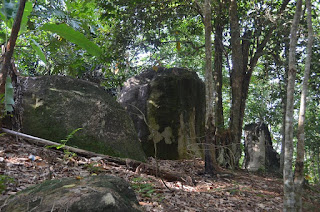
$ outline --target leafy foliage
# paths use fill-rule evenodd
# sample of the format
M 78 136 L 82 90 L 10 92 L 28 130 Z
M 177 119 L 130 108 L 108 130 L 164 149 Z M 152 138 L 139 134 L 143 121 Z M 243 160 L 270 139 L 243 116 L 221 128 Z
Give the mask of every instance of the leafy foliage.
M 61 140 L 59 145 L 54 145 L 46 146 L 46 148 L 53 148 L 60 149 L 65 147 L 69 140 L 73 138 L 74 134 L 80 130 L 82 130 L 82 128 L 79 128 L 74 130 L 69 134 L 67 135 L 66 139 Z M 67 149 L 63 149 L 65 156 L 65 158 L 71 158 L 77 155 L 75 154 L 77 153 L 72 152 Z
M 29 19 L 29 15 L 30 15 L 33 9 L 33 7 L 32 2 L 28 2 L 30 1 L 26 2 L 24 11 L 20 27 L 20 34 L 21 34 L 25 32 L 26 32 L 27 28 L 27 23 Z
M 14 178 L 4 175 L 0 175 L 0 193 L 1 193 L 6 190 L 8 182 L 9 183 L 13 183 L 15 181 Z
M 1 10 L 1 15 L 3 18 L 4 16 L 6 20 L 10 20 L 10 19 L 12 20 L 16 15 L 17 10 L 19 5 L 19 1 L 13 0 L 4 0 L 3 2 L 3 6 Z
M 45 55 L 43 51 L 42 50 L 41 46 L 34 40 L 32 38 L 30 45 L 31 43 L 31 47 L 35 50 L 37 54 L 44 63 L 47 64 L 47 60 Z
M 62 37 L 74 43 L 88 51 L 91 54 L 95 56 L 99 57 L 102 53 L 100 49 L 97 45 L 90 41 L 81 33 L 76 31 L 72 28 L 65 24 L 58 24 L 60 25 L 52 24 L 44 24 L 40 29 L 47 31 L 52 31 L 50 32 L 56 33 Z
M 137 192 L 143 197 L 151 198 L 152 196 L 155 192 L 155 190 L 152 184 L 148 183 L 144 183 L 145 179 L 141 178 L 142 177 L 138 177 L 133 179 L 132 188 Z
M 104 171 L 104 170 L 100 165 L 98 162 L 92 162 L 88 164 L 85 164 L 85 167 L 89 170 L 91 174 L 98 174 Z

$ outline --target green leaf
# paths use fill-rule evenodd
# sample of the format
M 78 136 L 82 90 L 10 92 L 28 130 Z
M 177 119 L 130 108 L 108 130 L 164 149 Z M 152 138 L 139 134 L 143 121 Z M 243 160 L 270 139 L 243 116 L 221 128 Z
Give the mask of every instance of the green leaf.
M 81 33 L 77 31 L 76 31 L 71 27 L 65 24 L 48 24 L 48 23 L 42 26 L 41 28 L 42 30 L 49 31 L 56 33 L 67 40 L 83 48 L 84 49 L 89 53 L 95 56 L 99 57 L 102 53 L 101 49 L 96 44 L 89 40 Z
M 14 90 L 12 84 L 11 77 L 9 76 L 7 76 L 5 88 L 5 98 L 4 102 L 5 106 L 5 110 L 8 112 L 13 112 L 14 98 Z
M 65 142 L 68 142 L 72 137 L 73 139 L 74 134 L 80 130 L 84 129 L 82 128 L 78 128 L 74 130 L 69 134 L 68 134 L 66 139 Z M 60 140 L 63 141 L 65 140 Z
M 3 1 L 3 7 L 1 9 L 2 14 L 6 17 L 7 20 L 12 19 L 16 16 L 16 13 L 18 9 L 19 3 L 19 1 L 11 0 L 7 0 Z
M 44 63 L 47 64 L 46 56 L 45 56 L 44 52 L 43 52 L 41 47 L 36 41 L 32 39 L 31 41 L 33 42 L 30 43 L 32 47 L 36 52 L 37 54 Z
M 32 2 L 26 2 L 24 11 L 22 19 L 19 33 L 21 34 L 22 33 L 26 31 L 27 27 L 28 17 L 31 13 L 33 8 Z
M 71 184 L 63 186 L 65 188 L 71 188 L 76 186 L 76 184 Z
M 1 20 L 5 20 L 6 19 L 4 14 L 3 13 L 2 8 L 0 11 L 0 18 Z

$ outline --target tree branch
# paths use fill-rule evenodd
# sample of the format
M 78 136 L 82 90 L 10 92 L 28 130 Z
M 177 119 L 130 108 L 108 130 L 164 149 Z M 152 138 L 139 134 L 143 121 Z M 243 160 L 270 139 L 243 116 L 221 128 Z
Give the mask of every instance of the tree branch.
M 11 34 L 9 40 L 7 44 L 6 51 L 4 55 L 3 63 L 0 76 L 0 93 L 4 93 L 5 91 L 5 84 L 9 68 L 11 64 L 11 59 L 13 55 L 14 49 L 20 28 L 21 22 L 22 19 L 25 6 L 26 0 L 20 0 L 20 3 L 16 16 L 12 29 Z

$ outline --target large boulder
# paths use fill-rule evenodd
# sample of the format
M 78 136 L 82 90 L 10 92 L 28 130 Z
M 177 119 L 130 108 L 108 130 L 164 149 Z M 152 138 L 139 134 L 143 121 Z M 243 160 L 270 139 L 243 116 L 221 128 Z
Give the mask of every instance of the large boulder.
M 69 77 L 61 76 L 42 76 L 40 77 L 30 77 L 22 78 L 17 88 L 18 93 L 16 99 L 16 116 L 22 132 L 42 138 L 58 142 L 63 139 L 69 134 L 76 129 L 81 128 L 66 144 L 98 153 L 144 161 L 146 157 L 144 153 L 130 117 L 114 98 L 105 91 L 105 89 L 93 83 Z
M 250 171 L 254 171 L 263 170 L 272 171 L 276 172 L 279 171 L 280 165 L 280 157 L 278 153 L 273 149 L 270 133 L 266 124 L 262 122 L 254 123 L 249 124 L 244 127 L 245 133 L 245 149 L 244 168 Z
M 166 69 L 164 68 L 158 68 L 156 72 L 154 69 L 147 70 L 137 76 L 130 78 L 125 84 L 120 94 L 119 101 L 128 111 L 133 121 L 144 150 L 147 156 L 154 156 L 155 152 L 154 144 L 156 144 L 157 157 L 164 159 L 178 159 L 196 157 L 204 156 L 199 145 L 204 135 L 205 101 L 205 87 L 203 82 L 196 73 L 185 69 L 175 68 Z
M 84 212 L 92 211 L 97 212 L 109 211 L 116 212 L 130 211 L 135 212 L 142 211 L 140 208 L 134 192 L 128 183 L 121 178 L 110 176 L 104 176 L 91 176 L 80 180 L 73 178 L 67 178 L 51 180 L 46 181 L 40 184 L 26 189 L 20 192 L 6 200 L 0 203 L 1 207 L 1 211 L 5 212 L 36 211 L 34 212 L 55 211 Z

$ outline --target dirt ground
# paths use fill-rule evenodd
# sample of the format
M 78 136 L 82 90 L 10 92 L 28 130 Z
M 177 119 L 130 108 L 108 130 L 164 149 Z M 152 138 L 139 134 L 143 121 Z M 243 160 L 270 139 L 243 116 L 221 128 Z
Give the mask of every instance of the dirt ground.
M 4 135 L 0 137 L 0 176 L 5 175 L 11 177 L 6 184 L 6 188 L 2 193 L 0 200 L 16 193 L 28 187 L 49 179 L 68 177 L 74 177 L 79 178 L 94 174 L 106 174 L 120 177 L 130 182 L 136 192 L 138 201 L 145 211 L 184 212 L 219 211 L 282 211 L 283 197 L 283 191 L 282 178 L 273 174 L 264 173 L 256 174 L 250 173 L 244 170 L 232 171 L 225 170 L 228 174 L 219 174 L 213 177 L 203 176 L 204 163 L 201 159 L 175 161 L 165 160 L 158 161 L 158 165 L 161 170 L 165 170 L 169 172 L 173 170 L 179 173 L 183 176 L 183 181 L 173 182 L 169 182 L 154 176 L 128 169 L 126 165 L 121 165 L 107 161 L 98 157 L 89 158 L 80 156 L 67 157 L 65 152 L 51 148 L 45 148 L 11 136 Z M 311 186 L 305 189 L 304 202 L 304 211 L 320 211 L 320 187 Z M 148 164 L 156 166 L 156 160 L 150 157 Z

